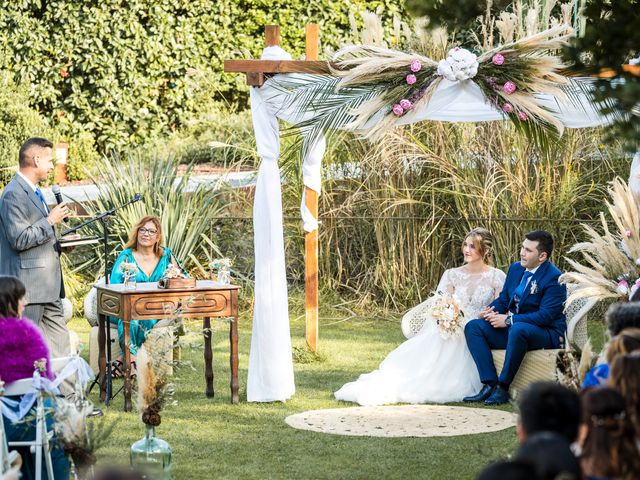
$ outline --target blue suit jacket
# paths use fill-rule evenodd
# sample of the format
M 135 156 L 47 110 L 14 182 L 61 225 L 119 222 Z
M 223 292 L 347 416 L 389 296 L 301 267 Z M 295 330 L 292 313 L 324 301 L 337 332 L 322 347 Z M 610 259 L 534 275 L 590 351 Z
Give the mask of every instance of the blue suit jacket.
M 554 331 L 561 337 L 565 337 L 566 325 L 566 318 L 563 312 L 566 295 L 566 287 L 557 281 L 562 272 L 549 261 L 545 261 L 537 270 L 530 281 L 516 311 L 516 303 L 514 299 L 514 293 L 520 282 L 525 271 L 520 262 L 513 263 L 509 268 L 502 291 L 497 299 L 493 301 L 490 305 L 503 314 L 509 311 L 514 312 L 513 319 L 514 323 L 523 322 Z

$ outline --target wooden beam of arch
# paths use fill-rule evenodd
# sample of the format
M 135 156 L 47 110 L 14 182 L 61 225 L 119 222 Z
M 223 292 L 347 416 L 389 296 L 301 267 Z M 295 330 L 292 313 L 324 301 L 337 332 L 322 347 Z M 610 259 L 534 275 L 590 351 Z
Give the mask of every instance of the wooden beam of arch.
M 261 86 L 264 82 L 264 76 L 262 83 L 257 84 L 249 82 L 249 77 L 253 74 L 271 75 L 281 73 L 331 74 L 330 63 L 326 61 L 298 60 L 224 60 L 224 71 L 228 73 L 244 73 L 248 75 L 248 84 L 254 86 Z M 613 69 L 604 69 L 596 74 L 586 74 L 565 69 L 560 72 L 567 76 L 592 76 L 600 78 L 611 78 L 617 75 Z M 626 64 L 622 66 L 622 70 L 635 76 L 640 76 L 640 65 L 634 65 Z M 332 65 L 332 68 L 337 69 L 337 65 Z

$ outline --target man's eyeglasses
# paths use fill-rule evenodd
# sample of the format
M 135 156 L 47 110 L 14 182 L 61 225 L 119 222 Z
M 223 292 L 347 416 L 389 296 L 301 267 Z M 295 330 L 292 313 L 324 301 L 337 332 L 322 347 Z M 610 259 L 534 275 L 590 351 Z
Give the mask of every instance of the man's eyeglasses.
M 145 235 L 153 236 L 157 234 L 158 232 L 157 230 L 153 229 L 148 229 L 143 227 L 139 229 L 139 233 Z

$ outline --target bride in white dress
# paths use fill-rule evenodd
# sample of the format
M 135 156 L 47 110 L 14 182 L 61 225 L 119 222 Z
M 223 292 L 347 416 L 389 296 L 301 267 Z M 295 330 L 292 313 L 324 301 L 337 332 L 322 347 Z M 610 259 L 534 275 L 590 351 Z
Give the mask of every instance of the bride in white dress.
M 377 405 L 399 403 L 452 402 L 461 401 L 463 397 L 474 394 L 482 387 L 477 369 L 466 344 L 463 329 L 456 335 L 446 338 L 440 334 L 435 320 L 430 314 L 431 303 L 429 299 L 408 312 L 406 316 L 425 316 L 424 325 L 418 333 L 391 352 L 375 371 L 362 375 L 355 381 L 346 384 L 335 393 L 336 399 L 354 402 L 364 405 Z M 437 292 L 453 295 L 464 314 L 464 322 L 477 318 L 480 311 L 498 296 L 503 286 L 505 275 L 502 271 L 490 266 L 492 239 L 490 234 L 486 229 L 477 228 L 468 233 L 462 245 L 465 265 L 445 271 L 437 288 Z

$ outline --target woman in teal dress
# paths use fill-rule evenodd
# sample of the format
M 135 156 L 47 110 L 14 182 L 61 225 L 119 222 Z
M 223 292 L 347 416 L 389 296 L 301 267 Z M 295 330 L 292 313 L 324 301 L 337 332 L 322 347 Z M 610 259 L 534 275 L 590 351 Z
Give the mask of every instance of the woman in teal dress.
M 182 269 L 169 248 L 162 246 L 163 237 L 159 218 L 154 216 L 145 216 L 135 225 L 131 232 L 125 248 L 118 256 L 113 266 L 110 278 L 111 284 L 124 283 L 123 263 L 133 264 L 136 268 L 136 274 L 135 278 L 137 283 L 156 282 L 162 278 L 168 266 L 172 264 Z M 146 334 L 159 320 L 131 320 L 130 325 L 130 345 L 131 361 L 135 361 L 138 349 L 145 342 Z M 118 325 L 118 336 L 121 349 L 124 353 L 124 330 L 122 320 L 114 317 L 109 317 L 111 323 Z

